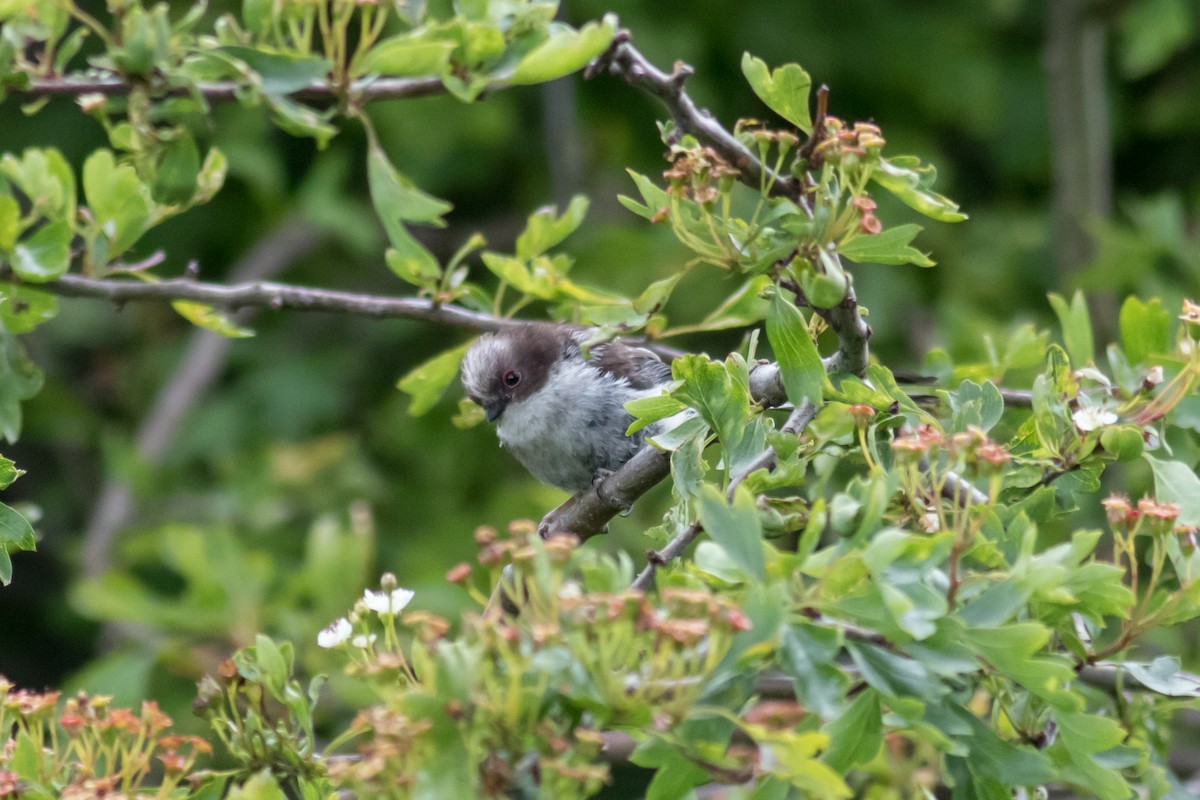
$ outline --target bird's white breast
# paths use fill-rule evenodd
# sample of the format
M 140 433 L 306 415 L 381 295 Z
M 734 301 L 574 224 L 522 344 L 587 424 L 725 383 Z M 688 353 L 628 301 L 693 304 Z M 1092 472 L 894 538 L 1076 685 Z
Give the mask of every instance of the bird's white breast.
M 629 420 L 624 403 L 661 390 L 635 390 L 623 379 L 616 378 L 583 361 L 563 361 L 553 366 L 544 386 L 523 400 L 511 403 L 498 421 L 497 434 L 500 441 L 537 479 L 570 491 L 579 491 L 589 486 L 598 467 L 614 469 L 630 457 L 640 445 L 640 439 L 632 440 L 623 436 Z

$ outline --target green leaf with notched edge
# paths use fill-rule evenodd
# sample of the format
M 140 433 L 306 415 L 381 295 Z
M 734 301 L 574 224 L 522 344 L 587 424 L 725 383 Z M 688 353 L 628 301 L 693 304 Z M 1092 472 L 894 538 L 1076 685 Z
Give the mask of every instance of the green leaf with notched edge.
M 918 158 L 908 156 L 900 156 L 889 159 L 882 159 L 871 178 L 907 205 L 928 217 L 944 222 L 957 222 L 965 220 L 967 216 L 958 210 L 958 205 L 948 198 L 928 189 L 937 173 L 932 166 L 921 166 Z
M 45 225 L 28 238 L 17 243 L 12 251 L 11 264 L 14 273 L 23 280 L 36 283 L 40 283 L 56 279 L 67 271 L 70 261 L 70 244 L 72 237 L 72 232 L 68 223 L 64 220 Z
M 741 486 L 736 490 L 732 505 L 727 503 L 721 491 L 710 484 L 702 486 L 696 498 L 698 515 L 705 530 L 713 541 L 719 545 L 733 561 L 743 568 L 749 577 L 761 581 L 765 572 L 765 565 L 761 524 L 753 496 Z
M 803 316 L 794 304 L 787 301 L 781 291 L 777 291 L 772 299 L 767 319 L 767 335 L 780 366 L 780 373 L 789 401 L 798 408 L 805 400 L 818 407 L 822 400 L 822 390 L 826 375 L 820 356 L 812 339 L 809 335 Z
M 11 284 L 6 286 L 0 286 L 0 324 L 11 333 L 18 334 L 26 333 L 55 317 L 60 306 L 56 295 L 21 284 Z
M 521 260 L 529 260 L 544 253 L 559 244 L 582 224 L 589 206 L 589 199 L 582 195 L 575 195 L 560 216 L 555 206 L 546 206 L 535 211 L 529 217 L 525 228 L 517 237 L 514 255 Z
M 858 235 L 838 247 L 839 254 L 845 258 L 858 263 L 870 263 L 891 265 L 911 263 L 921 267 L 932 267 L 936 263 L 926 255 L 909 244 L 923 228 L 913 223 L 894 227 L 873 235 Z
M 412 400 L 408 414 L 419 417 L 434 407 L 456 376 L 463 356 L 470 344 L 469 342 L 460 346 L 441 353 L 419 365 L 404 376 L 397 383 L 397 388 L 411 396 Z
M 0 584 L 7 585 L 11 582 L 12 576 L 11 561 L 9 557 L 10 552 L 20 550 L 36 550 L 36 541 L 32 527 L 23 516 L 5 504 L 0 503 Z
M 549 27 L 549 38 L 522 58 L 512 75 L 507 78 L 508 83 L 519 85 L 541 83 L 565 76 L 581 69 L 608 48 L 616 32 L 617 22 L 615 15 L 607 14 L 601 22 L 589 22 L 577 31 L 560 23 L 552 23 Z
M 16 468 L 15 462 L 0 455 L 0 490 L 5 489 L 25 472 Z
M 747 53 L 743 54 L 741 65 L 743 74 L 756 95 L 777 114 L 790 122 L 806 134 L 812 133 L 812 125 L 809 107 L 809 98 L 812 82 L 808 73 L 797 64 L 786 64 L 774 70 L 770 70 L 764 61 Z
M 747 281 L 730 295 L 699 323 L 671 328 L 664 336 L 672 336 L 690 332 L 719 330 L 750 325 L 758 322 L 766 317 L 771 303 L 761 296 L 766 287 L 771 285 L 771 278 L 766 275 L 756 275 Z
M 452 208 L 451 204 L 425 193 L 395 169 L 374 136 L 369 134 L 368 172 L 369 188 L 373 204 L 392 245 L 392 249 L 386 255 L 388 266 L 401 278 L 415 285 L 430 288 L 440 279 L 441 270 L 435 257 L 410 234 L 405 226 L 406 221 L 445 226 L 441 217 Z
M 1164 461 L 1148 455 L 1142 455 L 1152 468 L 1155 480 L 1155 496 L 1161 502 L 1177 503 L 1180 508 L 1180 514 L 1176 521 L 1178 525 L 1191 526 L 1200 525 L 1200 477 L 1185 464 L 1177 461 Z
M 117 257 L 136 242 L 149 227 L 152 204 L 149 191 L 132 166 L 117 163 L 112 152 L 108 150 L 97 150 L 85 161 L 83 169 L 83 187 L 96 231 L 109 241 L 105 256 L 106 261 Z

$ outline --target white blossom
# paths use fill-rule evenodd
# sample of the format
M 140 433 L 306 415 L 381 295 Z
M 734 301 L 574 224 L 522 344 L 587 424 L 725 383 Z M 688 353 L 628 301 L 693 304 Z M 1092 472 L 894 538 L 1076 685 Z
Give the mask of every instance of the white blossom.
M 1083 432 L 1089 432 L 1105 426 L 1115 424 L 1118 420 L 1117 413 L 1099 406 L 1084 406 L 1073 412 L 1072 418 L 1077 428 Z
M 399 614 L 413 599 L 415 592 L 401 587 L 388 592 L 368 590 L 364 592 L 363 601 L 367 608 L 379 614 Z
M 323 648 L 332 648 L 341 645 L 350 638 L 353 630 L 350 621 L 344 617 L 338 619 L 327 627 L 320 631 L 317 638 L 318 645 Z
M 357 634 L 351 640 L 351 644 L 355 647 L 361 649 L 366 649 L 374 644 L 377 638 L 376 634 Z
M 933 533 L 939 530 L 941 526 L 938 514 L 933 510 L 922 515 L 920 522 L 920 526 L 923 531 L 929 533 Z

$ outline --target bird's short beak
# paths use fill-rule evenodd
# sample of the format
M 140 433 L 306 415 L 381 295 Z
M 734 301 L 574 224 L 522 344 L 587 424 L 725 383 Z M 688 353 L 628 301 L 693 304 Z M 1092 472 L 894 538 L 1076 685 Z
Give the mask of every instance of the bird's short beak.
M 502 414 L 506 407 L 507 403 L 501 399 L 485 406 L 485 414 L 488 422 L 495 422 Z

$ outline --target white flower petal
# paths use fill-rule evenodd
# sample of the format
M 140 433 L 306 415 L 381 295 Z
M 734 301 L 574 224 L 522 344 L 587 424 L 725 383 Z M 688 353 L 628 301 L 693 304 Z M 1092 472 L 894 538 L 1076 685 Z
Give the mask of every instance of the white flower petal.
M 376 634 L 357 634 L 351 640 L 351 644 L 355 647 L 361 649 L 366 649 L 375 643 L 377 638 Z
M 1086 406 L 1078 409 L 1071 415 L 1076 426 L 1080 431 L 1089 432 L 1117 422 L 1118 418 L 1117 414 L 1110 410 L 1095 406 Z
M 367 608 L 379 614 L 385 614 L 390 612 L 390 599 L 388 594 L 384 592 L 379 592 L 368 589 L 364 591 L 363 601 Z
M 344 643 L 350 638 L 353 629 L 351 624 L 347 618 L 340 618 L 319 632 L 317 639 L 318 645 L 323 648 L 332 648 Z
M 411 601 L 415 595 L 414 591 L 403 588 L 397 588 L 391 592 L 390 599 L 391 613 L 396 614 L 400 613 Z

